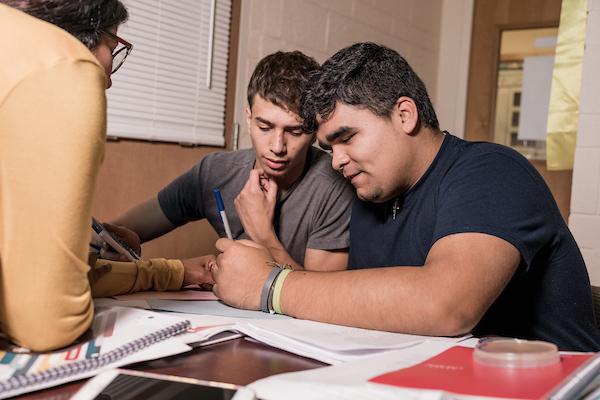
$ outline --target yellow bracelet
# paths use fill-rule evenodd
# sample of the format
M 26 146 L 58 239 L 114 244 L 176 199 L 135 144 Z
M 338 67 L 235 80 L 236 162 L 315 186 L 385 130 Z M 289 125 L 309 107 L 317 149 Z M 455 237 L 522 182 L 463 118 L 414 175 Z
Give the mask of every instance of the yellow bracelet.
M 281 295 L 283 284 L 286 278 L 292 270 L 288 269 L 283 269 L 279 274 L 276 279 L 274 287 L 273 296 L 273 310 L 278 314 L 282 314 L 280 302 L 281 300 Z

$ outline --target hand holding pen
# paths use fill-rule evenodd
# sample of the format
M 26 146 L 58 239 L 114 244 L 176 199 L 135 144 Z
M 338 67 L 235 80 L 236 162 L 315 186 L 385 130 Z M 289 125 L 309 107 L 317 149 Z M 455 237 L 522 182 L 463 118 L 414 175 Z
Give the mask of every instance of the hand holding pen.
M 99 246 L 99 254 L 102 258 L 106 258 L 123 261 L 135 261 L 141 259 L 139 255 L 141 249 L 139 245 L 140 244 L 139 237 L 132 231 L 126 228 L 109 224 L 102 224 L 94 218 L 92 218 L 92 229 L 95 236 L 89 246 L 98 250 Z M 124 236 L 128 236 L 135 248 L 135 250 L 131 248 L 130 244 L 123 240 L 117 233 L 118 232 Z M 110 228 L 114 233 L 106 228 Z M 118 253 L 113 255 L 112 252 Z

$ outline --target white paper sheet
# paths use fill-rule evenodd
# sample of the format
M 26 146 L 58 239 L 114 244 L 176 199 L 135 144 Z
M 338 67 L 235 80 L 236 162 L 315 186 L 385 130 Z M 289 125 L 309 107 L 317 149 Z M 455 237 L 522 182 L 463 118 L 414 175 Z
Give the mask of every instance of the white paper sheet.
M 427 341 L 432 342 L 455 343 L 465 338 L 451 338 L 410 335 L 372 330 L 349 327 L 296 319 L 289 321 L 272 321 L 262 320 L 248 321 L 238 329 L 251 337 L 269 345 L 300 355 L 318 360 L 333 365 L 360 359 L 387 351 L 412 347 Z
M 305 371 L 276 375 L 256 381 L 248 386 L 256 391 L 258 397 L 267 400 L 283 399 L 290 400 L 321 399 L 325 400 L 348 399 L 407 399 L 434 400 L 449 399 L 448 395 L 438 391 L 424 391 L 400 388 L 368 382 L 369 379 L 387 372 L 415 365 L 447 349 L 455 344 L 442 341 L 428 341 L 402 350 L 394 350 L 368 357 L 364 357 L 357 361 Z
M 190 301 L 217 300 L 219 299 L 210 291 L 194 290 L 181 290 L 179 291 L 146 291 L 123 295 L 112 296 L 116 299 L 122 301 L 141 300 L 167 300 Z
M 292 318 L 284 315 L 264 313 L 260 311 L 253 311 L 234 308 L 227 305 L 219 301 L 182 301 L 160 300 L 148 300 L 147 302 L 153 310 L 160 310 L 180 313 L 209 315 L 222 316 L 238 318 L 269 319 L 290 319 Z

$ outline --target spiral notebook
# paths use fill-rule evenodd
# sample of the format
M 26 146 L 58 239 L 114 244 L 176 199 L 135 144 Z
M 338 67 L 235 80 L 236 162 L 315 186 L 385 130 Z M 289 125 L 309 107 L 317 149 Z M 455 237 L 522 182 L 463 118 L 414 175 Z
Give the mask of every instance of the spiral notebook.
M 65 349 L 49 353 L 31 353 L 12 349 L 15 351 L 0 351 L 0 366 L 2 367 L 0 383 L 0 399 L 6 398 L 33 391 L 92 376 L 106 369 L 133 363 L 167 356 L 187 351 L 191 348 L 178 340 L 170 338 L 188 330 L 191 322 L 181 318 L 159 314 L 143 310 L 116 307 L 100 311 L 94 318 L 91 337 Z

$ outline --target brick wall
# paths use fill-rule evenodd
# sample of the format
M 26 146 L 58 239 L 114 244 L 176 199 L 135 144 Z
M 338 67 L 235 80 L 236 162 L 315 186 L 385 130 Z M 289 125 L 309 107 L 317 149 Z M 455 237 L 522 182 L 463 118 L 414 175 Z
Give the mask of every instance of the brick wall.
M 259 59 L 278 50 L 300 50 L 322 62 L 338 50 L 358 41 L 373 41 L 395 49 L 403 55 L 423 79 L 435 102 L 442 9 L 442 0 L 243 0 L 242 4 L 236 97 L 235 121 L 240 125 L 239 148 L 250 147 L 244 116 L 246 86 L 252 72 Z
M 584 256 L 592 284 L 600 286 L 600 102 L 597 97 L 600 92 L 600 79 L 596 76 L 600 70 L 600 0 L 589 0 L 589 7 L 583 69 L 579 124 L 576 148 L 571 201 L 571 214 L 569 220 L 570 227 Z

